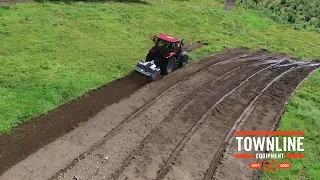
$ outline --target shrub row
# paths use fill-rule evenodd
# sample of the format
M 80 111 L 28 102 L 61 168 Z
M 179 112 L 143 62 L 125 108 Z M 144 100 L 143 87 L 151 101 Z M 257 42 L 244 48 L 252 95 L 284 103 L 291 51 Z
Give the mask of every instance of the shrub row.
M 293 24 L 295 28 L 299 29 L 301 28 L 317 30 L 320 33 L 320 0 L 237 0 L 237 4 L 246 8 L 250 8 L 258 10 L 265 16 L 267 16 L 278 22 L 284 23 L 288 23 Z

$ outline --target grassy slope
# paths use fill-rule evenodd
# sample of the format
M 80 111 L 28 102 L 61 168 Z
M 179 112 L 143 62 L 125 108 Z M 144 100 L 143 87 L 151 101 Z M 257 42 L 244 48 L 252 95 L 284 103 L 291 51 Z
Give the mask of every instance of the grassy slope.
M 8 133 L 19 124 L 48 111 L 87 92 L 124 75 L 133 69 L 138 59 L 143 58 L 151 44 L 151 39 L 154 34 L 165 32 L 184 38 L 189 41 L 202 40 L 212 44 L 193 53 L 191 57 L 195 58 L 227 48 L 242 46 L 252 48 L 263 47 L 275 51 L 283 52 L 298 57 L 319 57 L 320 39 L 320 33 L 293 30 L 289 27 L 277 24 L 267 19 L 258 17 L 252 12 L 238 8 L 230 12 L 225 12 L 222 4 L 216 2 L 199 0 L 184 2 L 172 1 L 168 0 L 163 3 L 159 1 L 149 1 L 151 5 L 115 3 L 73 3 L 69 4 L 59 3 L 33 3 L 19 4 L 9 8 L 5 6 L 0 6 L 0 37 L 1 41 L 0 58 L 0 133 Z

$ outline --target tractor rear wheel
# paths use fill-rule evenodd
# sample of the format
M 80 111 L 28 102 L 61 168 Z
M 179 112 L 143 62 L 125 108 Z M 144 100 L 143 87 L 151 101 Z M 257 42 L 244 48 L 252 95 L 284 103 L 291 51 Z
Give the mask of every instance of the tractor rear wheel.
M 179 59 L 179 67 L 181 67 L 185 66 L 188 62 L 188 53 L 184 51 L 183 51 L 180 56 Z
M 163 59 L 162 62 L 162 64 L 160 68 L 161 69 L 161 73 L 164 75 L 171 73 L 175 68 L 175 66 L 176 58 L 174 57 L 172 57 L 168 59 Z

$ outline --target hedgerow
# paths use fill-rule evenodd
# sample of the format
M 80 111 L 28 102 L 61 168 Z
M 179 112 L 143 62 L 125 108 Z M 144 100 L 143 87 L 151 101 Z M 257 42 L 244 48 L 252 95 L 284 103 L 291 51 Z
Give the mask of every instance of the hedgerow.
M 297 29 L 302 29 L 300 28 L 314 30 L 320 32 L 320 0 L 237 0 L 237 4 L 249 8 L 256 9 L 261 15 L 266 16 L 278 22 L 285 23 L 289 23 L 293 25 Z

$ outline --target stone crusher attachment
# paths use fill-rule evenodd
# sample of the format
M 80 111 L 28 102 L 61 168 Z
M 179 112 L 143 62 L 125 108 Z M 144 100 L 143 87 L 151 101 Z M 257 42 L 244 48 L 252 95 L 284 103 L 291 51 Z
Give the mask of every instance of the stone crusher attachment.
M 183 40 L 178 39 L 173 37 L 166 34 L 162 34 L 154 36 L 153 41 L 155 44 L 149 51 L 146 58 L 146 62 L 140 61 L 135 68 L 135 70 L 149 77 L 151 82 L 159 78 L 160 74 L 165 75 L 170 73 L 178 67 L 182 67 L 186 65 L 188 61 L 188 53 L 182 49 L 183 45 L 184 45 Z

